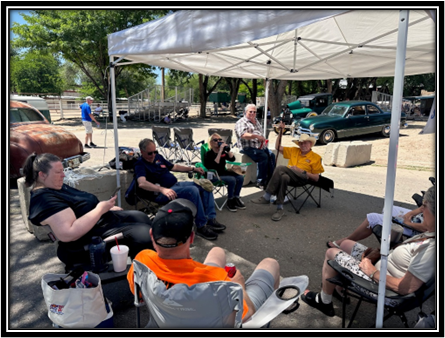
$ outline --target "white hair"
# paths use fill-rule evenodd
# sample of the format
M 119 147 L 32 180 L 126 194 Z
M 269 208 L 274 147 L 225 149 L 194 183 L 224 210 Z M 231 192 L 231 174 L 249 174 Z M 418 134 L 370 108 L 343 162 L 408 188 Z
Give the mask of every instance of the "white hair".
M 247 112 L 249 108 L 254 107 L 256 111 L 257 109 L 255 104 L 249 104 L 247 105 L 246 106 L 244 110 L 244 114 L 246 114 L 246 112 Z

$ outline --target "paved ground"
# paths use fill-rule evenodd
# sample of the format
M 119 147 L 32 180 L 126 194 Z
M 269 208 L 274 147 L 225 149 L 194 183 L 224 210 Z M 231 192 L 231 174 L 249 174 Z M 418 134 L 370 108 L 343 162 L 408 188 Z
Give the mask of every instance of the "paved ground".
M 310 289 L 319 290 L 321 279 L 321 268 L 326 248 L 326 241 L 338 239 L 348 234 L 360 224 L 367 213 L 382 210 L 385 192 L 386 167 L 375 162 L 368 165 L 352 168 L 325 167 L 327 176 L 335 181 L 334 198 L 323 192 L 321 209 L 310 202 L 296 215 L 290 205 L 285 205 L 286 215 L 280 222 L 272 222 L 270 217 L 274 210 L 274 206 L 259 208 L 248 201 L 262 194 L 256 187 L 243 187 L 242 196 L 247 206 L 246 210 L 233 213 L 225 209 L 217 214 L 218 219 L 229 227 L 214 243 L 198 238 L 193 248 L 193 257 L 201 261 L 210 247 L 216 245 L 224 248 L 246 277 L 250 275 L 255 265 L 265 257 L 275 257 L 280 263 L 282 276 L 308 275 Z M 39 281 L 46 272 L 63 273 L 63 266 L 55 256 L 54 246 L 47 242 L 40 242 L 26 230 L 21 216 L 16 188 L 11 187 L 9 200 L 10 224 L 8 255 L 9 259 L 9 306 L 7 330 L 51 329 L 51 324 L 47 316 Z M 287 316 L 281 314 L 271 324 L 271 329 L 306 330 L 340 329 L 341 325 L 341 303 L 334 299 L 336 317 L 330 318 L 309 307 L 303 302 L 296 312 Z M 398 169 L 396 179 L 395 204 L 410 208 L 415 207 L 411 195 L 430 186 L 429 177 L 435 175 L 433 166 L 427 165 L 420 170 Z M 115 328 L 135 328 L 135 311 L 126 281 L 104 285 L 104 292 L 113 303 Z M 91 151 L 93 157 L 89 165 L 104 164 L 114 157 L 114 141 L 110 124 L 108 131 L 95 129 L 94 142 L 102 147 Z M 151 137 L 150 123 L 134 129 L 119 123 L 119 145 L 136 147 L 139 140 L 144 137 Z M 219 121 L 215 119 L 189 121 L 196 134 L 195 141 L 205 138 L 207 128 L 214 127 L 233 129 L 233 121 Z M 369 304 L 363 304 L 352 327 L 359 328 L 369 328 L 375 323 L 375 307 Z M 66 121 L 65 125 L 83 140 L 83 129 L 76 121 Z M 385 322 L 384 328 L 401 328 L 401 323 L 398 318 L 393 318 Z M 429 314 L 435 307 L 435 299 L 431 299 L 423 310 Z M 376 238 L 369 238 L 363 243 L 372 246 L 378 246 Z M 412 327 L 418 311 L 414 310 L 409 315 L 409 322 Z M 321 153 L 321 147 L 316 145 L 315 150 Z M 348 319 L 352 311 L 349 307 Z

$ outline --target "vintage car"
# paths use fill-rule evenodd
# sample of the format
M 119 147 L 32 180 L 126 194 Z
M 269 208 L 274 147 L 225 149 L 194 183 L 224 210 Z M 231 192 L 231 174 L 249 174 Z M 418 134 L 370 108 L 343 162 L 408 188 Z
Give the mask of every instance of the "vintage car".
M 279 129 L 278 127 L 280 122 L 283 121 L 286 125 L 285 129 L 283 133 L 284 134 L 292 129 L 292 124 L 296 123 L 300 120 L 308 117 L 315 116 L 322 112 L 325 108 L 331 104 L 333 99 L 331 93 L 315 93 L 301 96 L 295 101 L 287 104 L 283 109 L 280 115 L 274 118 L 273 122 L 273 126 L 275 133 L 279 134 Z
M 296 122 L 293 127 L 292 135 L 306 133 L 312 135 L 322 144 L 328 144 L 336 139 L 373 133 L 381 133 L 385 138 L 390 136 L 391 113 L 382 111 L 376 104 L 366 101 L 345 101 L 332 104 L 325 109 L 320 115 L 306 118 Z M 402 112 L 400 127 L 406 127 L 406 114 Z
M 81 141 L 75 135 L 63 128 L 49 123 L 47 119 L 35 108 L 28 104 L 16 101 L 10 101 L 10 178 L 17 178 L 22 176 L 22 169 L 24 162 L 28 156 L 34 152 L 38 154 L 43 153 L 51 153 L 60 157 L 64 166 L 73 168 L 77 167 L 83 162 L 90 159 L 90 154 L 85 152 Z

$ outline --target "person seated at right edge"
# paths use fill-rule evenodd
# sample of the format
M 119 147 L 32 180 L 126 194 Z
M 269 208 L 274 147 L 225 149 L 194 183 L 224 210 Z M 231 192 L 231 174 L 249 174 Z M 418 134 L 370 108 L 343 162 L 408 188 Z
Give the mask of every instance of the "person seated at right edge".
M 270 200 L 273 195 L 277 195 L 276 202 L 276 211 L 272 216 L 272 220 L 277 221 L 281 220 L 284 214 L 284 210 L 283 206 L 288 185 L 295 186 L 301 186 L 305 185 L 310 181 L 318 181 L 320 174 L 324 172 L 321 157 L 312 151 L 312 147 L 316 144 L 316 139 L 306 134 L 301 134 L 298 140 L 293 141 L 299 147 L 285 147 L 281 146 L 278 150 L 279 142 L 279 138 L 276 139 L 275 148 L 282 154 L 284 159 L 289 159 L 288 166 L 277 166 L 265 190 L 265 194 L 261 197 L 256 199 L 252 199 L 251 202 L 257 204 L 270 204 Z M 280 128 L 285 128 L 285 124 L 280 121 Z
M 387 260 L 386 288 L 391 290 L 401 295 L 412 293 L 419 289 L 424 284 L 435 276 L 436 256 L 435 224 L 436 190 L 434 185 L 424 194 L 422 209 L 426 231 L 406 240 L 389 252 Z M 304 302 L 328 316 L 335 316 L 332 299 L 336 286 L 327 280 L 336 276 L 337 272 L 327 264 L 327 260 L 334 260 L 343 267 L 366 280 L 378 283 L 380 279 L 380 260 L 374 265 L 364 254 L 368 248 L 360 243 L 349 240 L 343 240 L 339 248 L 327 249 L 322 270 L 322 289 L 319 293 L 307 290 L 301 297 Z M 377 295 L 368 290 L 362 289 L 371 297 L 377 299 Z M 385 304 L 390 306 L 394 302 L 389 298 L 385 298 Z
M 208 192 L 202 187 L 190 181 L 184 181 L 178 182 L 177 177 L 170 172 L 199 172 L 202 176 L 205 171 L 201 168 L 185 166 L 177 164 L 173 164 L 160 155 L 156 149 L 156 145 L 153 140 L 147 138 L 140 141 L 139 146 L 141 153 L 141 157 L 136 161 L 134 169 L 138 185 L 138 193 L 142 197 L 160 204 L 165 204 L 177 198 L 184 198 L 190 200 L 197 208 L 197 215 L 196 219 L 197 227 L 197 235 L 209 240 L 216 240 L 218 236 L 214 231 L 223 231 L 227 227 L 216 220 L 216 215 L 213 192 Z
M 403 223 L 409 227 L 403 227 L 403 235 L 411 237 L 427 231 L 427 227 L 425 226 L 421 207 L 411 210 L 401 207 L 393 206 L 392 211 L 392 217 L 403 219 Z M 377 225 L 383 225 L 383 214 L 375 213 L 369 213 L 364 220 L 351 234 L 346 237 L 336 241 L 328 241 L 326 244 L 328 248 L 339 247 L 344 240 L 349 239 L 347 240 L 358 241 L 366 238 L 373 234 L 373 228 Z

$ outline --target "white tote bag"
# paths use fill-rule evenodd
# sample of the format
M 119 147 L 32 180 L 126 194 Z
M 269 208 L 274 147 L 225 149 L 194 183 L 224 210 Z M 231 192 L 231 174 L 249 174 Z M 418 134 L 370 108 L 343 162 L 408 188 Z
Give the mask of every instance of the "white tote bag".
M 72 288 L 55 290 L 47 283 L 59 280 L 67 275 L 59 274 L 46 274 L 42 277 L 41 284 L 46 305 L 48 309 L 48 316 L 53 323 L 64 328 L 94 328 L 107 318 L 108 313 L 105 306 L 105 302 L 100 279 L 98 275 L 88 271 L 88 281 L 93 285 L 88 288 Z

